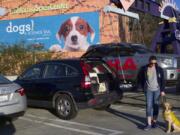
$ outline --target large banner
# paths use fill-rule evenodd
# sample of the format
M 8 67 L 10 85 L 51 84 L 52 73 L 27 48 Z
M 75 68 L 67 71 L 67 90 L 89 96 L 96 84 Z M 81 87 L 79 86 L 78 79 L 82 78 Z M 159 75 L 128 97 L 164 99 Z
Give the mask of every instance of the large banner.
M 95 44 L 99 42 L 99 34 L 100 36 L 99 27 L 99 13 L 97 12 L 84 12 L 86 13 L 68 14 L 52 16 L 38 17 L 21 19 L 11 20 L 0 21 L 0 43 L 3 44 L 13 45 L 23 41 L 26 44 L 31 45 L 41 44 L 44 48 L 53 52 L 64 51 L 86 51 L 89 46 L 93 44 Z

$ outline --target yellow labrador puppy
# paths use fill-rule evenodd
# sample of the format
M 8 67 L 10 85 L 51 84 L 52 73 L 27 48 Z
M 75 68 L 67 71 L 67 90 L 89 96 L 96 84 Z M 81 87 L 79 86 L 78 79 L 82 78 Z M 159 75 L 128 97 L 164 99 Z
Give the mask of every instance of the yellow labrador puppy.
M 171 128 L 173 128 L 173 132 L 180 132 L 180 122 L 176 116 L 175 115 L 173 111 L 172 113 L 172 109 L 171 111 L 172 107 L 171 104 L 167 102 L 166 102 L 162 105 L 164 105 L 163 115 L 165 120 L 168 124 L 167 131 L 165 132 L 170 133 L 171 132 Z

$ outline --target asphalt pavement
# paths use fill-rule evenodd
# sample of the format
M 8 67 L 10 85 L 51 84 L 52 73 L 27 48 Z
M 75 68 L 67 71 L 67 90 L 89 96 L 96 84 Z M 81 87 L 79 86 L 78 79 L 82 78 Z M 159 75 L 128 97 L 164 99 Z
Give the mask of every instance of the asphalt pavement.
M 164 121 L 162 118 L 162 109 L 159 116 L 158 125 L 158 129 L 153 129 L 149 131 L 144 131 L 143 128 L 146 122 L 145 115 L 145 101 L 143 92 L 138 92 L 134 93 L 130 92 L 126 92 L 122 101 L 119 101 L 111 106 L 110 108 L 104 111 L 94 110 L 96 109 L 90 109 L 80 110 L 76 118 L 72 120 L 68 121 L 61 120 L 53 114 L 53 111 L 45 109 L 39 108 L 28 108 L 24 116 L 13 122 L 0 122 L 0 135 L 145 135 L 143 134 L 150 135 L 166 135 L 165 130 L 165 126 Z M 180 95 L 176 93 L 174 89 L 168 89 L 167 99 L 173 106 L 173 110 L 180 119 Z M 173 134 L 178 135 L 179 133 Z

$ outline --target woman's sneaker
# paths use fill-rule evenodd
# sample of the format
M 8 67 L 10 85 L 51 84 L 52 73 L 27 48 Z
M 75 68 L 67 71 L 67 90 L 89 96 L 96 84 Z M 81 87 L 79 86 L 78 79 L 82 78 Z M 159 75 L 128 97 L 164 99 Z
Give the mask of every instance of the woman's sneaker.
M 157 127 L 157 122 L 153 122 L 152 124 L 152 128 L 157 128 L 158 126 Z
M 147 125 L 144 129 L 146 131 L 150 130 L 152 127 L 151 125 Z

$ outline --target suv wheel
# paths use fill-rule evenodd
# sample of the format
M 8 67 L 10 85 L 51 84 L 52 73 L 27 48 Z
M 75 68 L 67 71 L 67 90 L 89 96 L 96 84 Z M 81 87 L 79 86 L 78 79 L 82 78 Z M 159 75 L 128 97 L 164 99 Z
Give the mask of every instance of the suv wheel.
M 56 114 L 57 114 L 59 118 L 66 120 L 69 120 L 73 118 L 77 115 L 77 111 L 73 102 L 70 96 L 66 95 L 61 95 L 57 97 L 55 104 Z

